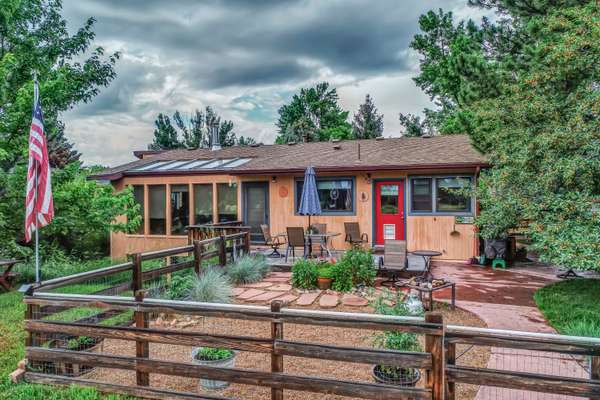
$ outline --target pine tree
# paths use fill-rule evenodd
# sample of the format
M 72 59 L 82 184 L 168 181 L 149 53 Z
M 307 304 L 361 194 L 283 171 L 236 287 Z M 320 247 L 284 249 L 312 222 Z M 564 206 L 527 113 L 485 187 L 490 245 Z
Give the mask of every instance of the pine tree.
M 59 121 L 55 129 L 52 130 L 47 142 L 48 146 L 48 155 L 51 168 L 63 168 L 70 163 L 79 160 L 81 156 L 81 153 L 74 149 L 74 145 L 64 136 L 64 123 Z
M 206 136 L 204 120 L 204 114 L 197 109 L 188 121 L 185 121 L 184 118 L 179 111 L 176 111 L 173 118 L 177 127 L 182 133 L 183 138 L 182 143 L 184 147 L 190 149 L 202 147 L 207 140 Z
M 354 115 L 354 119 L 352 125 L 353 139 L 368 139 L 382 136 L 383 132 L 383 115 L 379 115 L 371 96 L 368 93 L 365 98 L 365 102 L 359 106 L 358 112 Z
M 179 141 L 177 131 L 172 125 L 170 119 L 167 115 L 160 113 L 155 121 L 154 142 L 147 147 L 151 150 L 169 150 L 183 147 L 181 142 Z

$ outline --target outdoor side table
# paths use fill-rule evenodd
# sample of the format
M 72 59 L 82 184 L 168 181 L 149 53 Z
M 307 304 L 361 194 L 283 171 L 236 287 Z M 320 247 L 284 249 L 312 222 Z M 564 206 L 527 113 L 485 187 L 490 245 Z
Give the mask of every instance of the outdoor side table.
M 434 311 L 433 300 L 433 292 L 451 287 L 451 306 L 453 310 L 455 309 L 456 293 L 455 286 L 455 282 L 447 282 L 439 286 L 430 288 L 424 286 L 414 285 L 409 284 L 404 282 L 397 282 L 396 285 L 398 287 L 405 287 L 410 290 L 414 290 L 418 292 L 420 301 L 422 302 L 427 311 Z M 427 308 L 423 302 L 423 294 L 426 294 L 428 298 L 428 306 Z
M 441 256 L 442 254 L 441 252 L 432 250 L 416 250 L 409 253 L 419 256 L 423 257 L 425 264 L 425 269 L 424 278 L 429 281 L 429 278 L 433 278 L 433 276 L 430 271 L 431 258 L 437 256 Z

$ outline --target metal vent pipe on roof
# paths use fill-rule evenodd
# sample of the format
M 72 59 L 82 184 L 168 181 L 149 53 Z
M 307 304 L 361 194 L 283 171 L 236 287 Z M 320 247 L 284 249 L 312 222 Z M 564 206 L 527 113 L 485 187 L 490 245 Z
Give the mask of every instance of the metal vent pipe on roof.
M 214 151 L 221 150 L 221 147 L 219 139 L 219 124 L 216 120 L 211 126 L 211 151 Z

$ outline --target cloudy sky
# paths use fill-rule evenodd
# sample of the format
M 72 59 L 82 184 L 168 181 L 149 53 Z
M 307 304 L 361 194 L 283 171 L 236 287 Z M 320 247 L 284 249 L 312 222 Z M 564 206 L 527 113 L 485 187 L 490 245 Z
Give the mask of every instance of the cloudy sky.
M 265 143 L 273 142 L 276 132 L 277 109 L 299 89 L 326 80 L 337 88 L 342 106 L 353 114 L 368 92 L 384 116 L 385 136 L 400 136 L 399 112 L 419 113 L 430 102 L 410 79 L 418 73 L 418 58 L 408 47 L 414 34 L 418 32 L 418 17 L 427 10 L 441 8 L 453 10 L 458 17 L 480 18 L 481 11 L 467 7 L 466 0 L 245 0 L 182 0 L 176 1 L 64 0 L 64 12 L 70 29 L 77 29 L 91 15 L 97 19 L 95 45 L 103 45 L 108 52 L 122 52 L 116 68 L 118 77 L 89 104 L 80 105 L 64 115 L 69 138 L 73 140 L 86 163 L 114 165 L 132 160 L 132 150 L 144 149 L 152 140 L 153 122 L 159 112 L 171 114 L 177 109 L 186 113 L 211 104 L 224 118 L 234 120 L 237 135 L 250 136 Z

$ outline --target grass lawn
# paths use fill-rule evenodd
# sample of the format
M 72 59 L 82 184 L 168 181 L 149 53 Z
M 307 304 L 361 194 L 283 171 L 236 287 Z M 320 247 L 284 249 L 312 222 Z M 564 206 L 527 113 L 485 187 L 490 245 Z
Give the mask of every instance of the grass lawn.
M 534 296 L 537 305 L 545 317 L 556 330 L 562 334 L 576 336 L 600 337 L 600 279 L 572 279 L 555 283 L 539 289 Z

